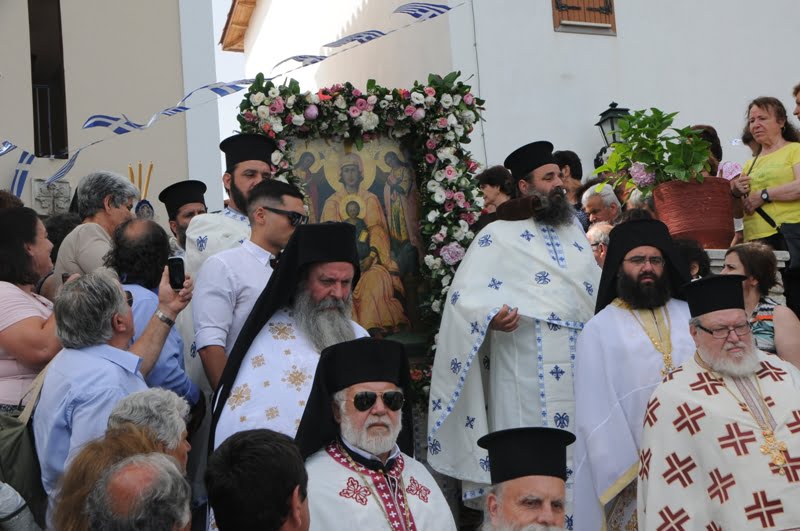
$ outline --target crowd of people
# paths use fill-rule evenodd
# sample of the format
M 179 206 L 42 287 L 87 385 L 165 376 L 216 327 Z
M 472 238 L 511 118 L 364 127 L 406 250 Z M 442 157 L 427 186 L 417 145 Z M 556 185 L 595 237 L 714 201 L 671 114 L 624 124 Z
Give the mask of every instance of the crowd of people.
M 409 361 L 402 343 L 372 337 L 358 321 L 352 298 L 364 264 L 357 225 L 346 221 L 310 223 L 302 189 L 271 177 L 275 141 L 264 135 L 237 134 L 220 143 L 227 162 L 222 182 L 230 198 L 223 212 L 207 213 L 202 182 L 186 180 L 167 187 L 158 195 L 168 213 L 170 233 L 153 220 L 133 216 L 139 191 L 128 179 L 107 170 L 90 173 L 78 183 L 72 213 L 44 220 L 10 193 L 0 193 L 0 415 L 17 420 L 35 457 L 23 484 L 0 475 L 0 528 L 70 530 L 261 529 L 456 529 L 459 520 L 428 467 L 459 480 L 464 504 L 484 510 L 483 530 L 556 529 L 751 529 L 800 527 L 800 509 L 791 501 L 800 473 L 800 255 L 779 272 L 774 250 L 789 250 L 787 226 L 800 222 L 800 139 L 779 99 L 764 97 L 750 102 L 745 132 L 754 156 L 739 170 L 724 162 L 714 128 L 698 125 L 709 142 L 712 173 L 728 179 L 741 230 L 727 250 L 721 274 L 712 274 L 708 257 L 698 242 L 674 240 L 649 197 L 584 177 L 579 156 L 543 140 L 526 144 L 477 176 L 487 209 L 473 228 L 476 235 L 453 278 L 436 340 L 427 424 L 427 464 L 418 461 L 413 414 Z M 773 290 L 780 282 L 787 304 L 781 305 Z M 800 84 L 793 90 L 800 119 Z

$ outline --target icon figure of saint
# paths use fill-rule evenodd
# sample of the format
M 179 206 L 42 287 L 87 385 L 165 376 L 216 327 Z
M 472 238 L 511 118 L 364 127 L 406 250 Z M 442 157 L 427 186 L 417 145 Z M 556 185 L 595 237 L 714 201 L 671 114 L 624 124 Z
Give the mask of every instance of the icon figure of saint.
M 393 250 L 401 271 L 405 273 L 415 270 L 422 247 L 418 231 L 417 196 L 414 174 L 408 164 L 404 163 L 395 151 L 387 151 L 383 159 L 390 169 L 384 187 L 384 202 L 387 212 L 388 227 Z

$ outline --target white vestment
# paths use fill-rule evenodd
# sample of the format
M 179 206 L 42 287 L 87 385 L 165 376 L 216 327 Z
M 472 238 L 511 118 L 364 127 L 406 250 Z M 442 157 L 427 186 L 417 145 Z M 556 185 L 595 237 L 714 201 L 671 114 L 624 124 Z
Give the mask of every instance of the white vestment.
M 671 374 L 656 390 L 647 406 L 640 458 L 638 505 L 640 529 L 703 530 L 752 530 L 771 529 L 784 530 L 800 528 L 800 374 L 790 363 L 758 351 L 761 366 L 756 375 L 743 378 L 733 378 L 708 371 L 699 364 L 696 355 Z M 766 439 L 763 427 L 754 419 L 755 415 L 774 432 L 776 442 L 785 444 L 785 450 L 765 451 Z
M 481 496 L 490 480 L 488 453 L 477 445 L 477 440 L 491 431 L 524 426 L 550 426 L 572 431 L 574 419 L 573 372 L 577 339 L 584 323 L 592 317 L 600 272 L 579 221 L 557 228 L 528 219 L 520 221 L 495 221 L 483 229 L 473 241 L 457 271 L 446 302 L 437 343 L 430 396 L 428 438 L 428 462 L 437 470 L 447 475 L 483 485 L 465 484 L 463 496 L 467 499 Z M 504 304 L 519 310 L 519 327 L 511 333 L 488 330 L 489 323 Z
M 633 313 L 612 303 L 608 305 L 587 323 L 578 341 L 575 381 L 576 414 L 575 475 L 575 530 L 597 531 L 604 529 L 606 523 L 603 508 L 635 479 L 644 411 L 650 395 L 663 378 L 664 361 Z M 664 307 L 655 309 L 662 316 L 665 308 L 670 327 L 672 366 L 677 367 L 694 353 L 695 345 L 689 333 L 690 310 L 685 302 L 673 298 Z M 634 515 L 635 497 L 630 497 L 627 514 Z
M 227 438 L 237 432 L 251 429 L 266 428 L 294 437 L 300 422 L 310 392 L 319 358 L 319 351 L 298 328 L 290 310 L 283 309 L 276 312 L 263 327 L 250 346 L 243 359 L 229 396 L 217 423 L 214 441 L 215 449 Z M 351 322 L 357 338 L 369 336 L 367 332 L 355 322 Z
M 344 529 L 378 531 L 455 531 L 456 527 L 449 507 L 437 484 L 423 465 L 407 455 L 399 453 L 394 464 L 386 474 L 371 470 L 347 458 L 345 452 L 339 444 L 333 443 L 308 457 L 306 467 L 309 476 L 308 491 L 311 531 L 338 531 Z
M 193 274 L 198 272 L 206 258 L 226 249 L 239 245 L 250 237 L 250 225 L 247 216 L 227 207 L 220 212 L 211 213 L 198 215 L 192 218 L 186 232 L 186 248 L 185 252 L 186 272 Z

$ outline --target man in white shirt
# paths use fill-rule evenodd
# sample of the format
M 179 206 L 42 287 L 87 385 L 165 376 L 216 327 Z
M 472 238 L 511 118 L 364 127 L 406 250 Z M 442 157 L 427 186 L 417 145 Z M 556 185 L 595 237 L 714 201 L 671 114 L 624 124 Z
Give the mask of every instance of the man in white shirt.
M 276 180 L 267 180 L 258 184 L 251 190 L 247 209 L 251 227 L 250 239 L 235 247 L 221 252 L 207 259 L 198 273 L 195 300 L 192 309 L 195 333 L 195 343 L 211 386 L 215 389 L 231 350 L 247 317 L 272 274 L 271 262 L 286 245 L 296 226 L 308 220 L 301 192 L 295 186 Z

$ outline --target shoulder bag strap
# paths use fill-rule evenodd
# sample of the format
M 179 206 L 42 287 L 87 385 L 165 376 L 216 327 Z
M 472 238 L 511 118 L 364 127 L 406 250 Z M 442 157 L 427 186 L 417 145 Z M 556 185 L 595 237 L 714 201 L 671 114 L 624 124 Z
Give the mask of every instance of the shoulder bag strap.
M 31 386 L 26 394 L 30 395 L 30 398 L 23 411 L 18 418 L 22 423 L 27 424 L 31 417 L 35 408 L 41 393 L 42 388 L 46 373 L 51 363 L 48 363 L 40 372 L 31 384 Z

